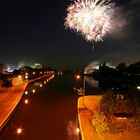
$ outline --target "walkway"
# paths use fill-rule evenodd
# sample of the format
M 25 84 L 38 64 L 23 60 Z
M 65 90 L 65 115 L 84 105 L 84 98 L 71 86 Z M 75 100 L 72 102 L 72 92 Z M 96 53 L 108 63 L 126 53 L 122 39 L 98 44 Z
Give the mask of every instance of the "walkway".
M 27 83 L 23 83 L 23 84 L 9 88 L 4 88 L 0 89 L 0 130 L 2 129 L 6 121 L 10 115 L 13 111 L 20 100 L 22 96 L 27 85 Z
M 98 133 L 96 132 L 94 127 L 93 126 L 91 121 L 94 121 L 93 118 L 95 111 L 99 110 L 100 108 L 100 102 L 102 98 L 102 96 L 97 96 L 91 95 L 93 96 L 83 96 L 78 99 L 78 116 L 80 128 L 82 140 L 139 140 L 140 138 L 140 130 L 138 131 L 137 131 L 130 129 L 128 131 L 128 129 L 121 132 L 122 131 L 114 132 L 110 131 L 106 132 L 101 132 L 103 133 L 98 132 Z M 120 124 L 121 127 L 124 124 L 130 123 L 129 117 L 128 119 L 116 119 L 115 123 L 116 122 L 115 128 L 117 127 L 116 125 L 119 124 Z M 136 125 L 140 125 L 138 122 Z
M 27 81 L 22 83 L 23 84 L 18 85 L 8 88 L 0 88 L 0 131 L 1 131 L 5 124 L 8 119 L 15 108 L 19 102 L 22 97 L 22 96 L 24 93 L 26 86 L 30 83 L 43 78 L 47 77 L 48 80 L 52 79 L 54 77 L 54 73 L 52 74 L 47 74 L 38 78 Z

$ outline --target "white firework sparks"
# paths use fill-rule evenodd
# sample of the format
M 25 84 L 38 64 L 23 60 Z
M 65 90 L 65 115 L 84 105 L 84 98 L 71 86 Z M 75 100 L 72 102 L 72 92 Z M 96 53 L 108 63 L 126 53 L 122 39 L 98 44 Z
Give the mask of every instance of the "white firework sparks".
M 65 23 L 64 23 L 66 28 L 72 29 L 77 32 L 81 33 L 86 39 L 88 41 L 94 41 L 98 42 L 99 41 L 103 41 L 104 36 L 111 31 L 112 26 L 111 21 L 112 16 L 114 12 L 113 6 L 114 8 L 114 3 L 110 3 L 112 2 L 109 0 L 75 0 L 74 3 L 67 8 L 67 16 L 65 19 Z

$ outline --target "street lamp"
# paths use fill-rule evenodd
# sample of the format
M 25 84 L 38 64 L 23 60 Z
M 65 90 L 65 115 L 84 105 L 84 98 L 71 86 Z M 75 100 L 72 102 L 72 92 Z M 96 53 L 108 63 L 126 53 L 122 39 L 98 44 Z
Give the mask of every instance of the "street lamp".
M 78 93 L 82 93 L 82 95 L 85 95 L 85 76 L 83 76 L 83 84 L 83 88 L 80 88 L 78 91 Z M 77 74 L 79 75 L 76 75 L 76 79 L 79 79 L 77 80 L 82 79 L 81 75 Z

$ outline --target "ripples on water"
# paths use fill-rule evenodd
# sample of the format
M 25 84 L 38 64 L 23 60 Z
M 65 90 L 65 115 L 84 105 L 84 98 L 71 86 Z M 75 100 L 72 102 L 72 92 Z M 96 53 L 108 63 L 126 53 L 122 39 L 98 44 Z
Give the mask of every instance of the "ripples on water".
M 68 135 L 67 140 L 80 140 L 80 131 L 78 123 L 78 122 L 77 118 L 76 120 L 70 120 L 67 125 L 67 137 Z

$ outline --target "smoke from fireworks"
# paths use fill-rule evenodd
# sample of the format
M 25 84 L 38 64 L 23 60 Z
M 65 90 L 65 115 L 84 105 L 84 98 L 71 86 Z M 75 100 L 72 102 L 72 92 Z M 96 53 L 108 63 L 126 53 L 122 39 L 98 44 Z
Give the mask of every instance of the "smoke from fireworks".
M 81 33 L 85 38 L 88 41 L 93 41 L 97 42 L 99 41 L 103 41 L 104 36 L 111 31 L 112 27 L 111 19 L 113 15 L 114 11 L 114 3 L 110 3 L 112 2 L 109 0 L 77 0 L 67 8 L 67 16 L 65 19 L 65 23 L 64 23 L 66 28 L 72 29 L 77 32 Z

